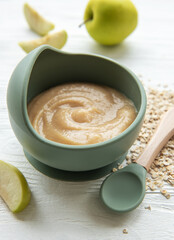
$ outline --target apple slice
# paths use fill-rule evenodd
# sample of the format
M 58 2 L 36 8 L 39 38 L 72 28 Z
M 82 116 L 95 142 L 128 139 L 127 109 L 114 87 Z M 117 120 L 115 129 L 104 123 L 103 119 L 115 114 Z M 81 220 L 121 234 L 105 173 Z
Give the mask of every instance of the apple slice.
M 0 195 L 7 205 L 12 212 L 15 213 L 22 211 L 28 204 L 30 200 L 31 194 L 27 183 L 25 178 L 21 172 L 15 167 L 12 165 L 7 163 L 0 160 Z
M 67 40 L 67 32 L 64 30 L 62 30 L 62 31 L 47 35 L 41 38 L 35 40 L 19 42 L 19 46 L 26 52 L 28 53 L 37 47 L 43 45 L 43 44 L 47 44 L 58 49 L 61 49 L 65 44 Z
M 27 3 L 25 3 L 24 6 L 24 14 L 27 21 L 31 29 L 37 33 L 42 36 L 46 35 L 50 30 L 54 29 L 54 24 L 50 22 L 45 19 L 37 12 Z

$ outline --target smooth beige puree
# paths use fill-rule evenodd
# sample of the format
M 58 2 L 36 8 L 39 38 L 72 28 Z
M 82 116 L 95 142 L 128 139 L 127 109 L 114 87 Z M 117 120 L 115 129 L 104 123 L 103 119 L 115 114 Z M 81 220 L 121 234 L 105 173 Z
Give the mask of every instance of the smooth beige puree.
M 56 142 L 73 145 L 84 145 L 98 143 L 113 138 L 125 130 L 134 120 L 136 116 L 136 110 L 132 102 L 122 94 L 116 90 L 103 85 L 98 85 L 87 83 L 67 83 L 69 84 L 60 85 L 52 88 L 35 97 L 28 105 L 28 112 L 30 120 L 35 130 L 43 137 Z

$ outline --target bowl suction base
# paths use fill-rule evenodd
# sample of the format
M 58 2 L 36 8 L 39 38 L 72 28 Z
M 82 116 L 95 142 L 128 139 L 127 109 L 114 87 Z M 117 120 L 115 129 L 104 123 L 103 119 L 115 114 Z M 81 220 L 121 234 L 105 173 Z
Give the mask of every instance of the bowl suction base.
M 112 170 L 114 167 L 118 167 L 118 165 L 122 163 L 125 158 L 127 154 L 128 153 L 126 153 L 117 159 L 112 163 L 103 167 L 94 170 L 84 171 L 77 171 L 79 172 L 71 171 L 67 171 L 54 168 L 42 163 L 33 157 L 27 152 L 24 149 L 24 153 L 27 159 L 34 168 L 45 175 L 49 177 L 65 181 L 86 181 L 98 179 L 112 172 Z

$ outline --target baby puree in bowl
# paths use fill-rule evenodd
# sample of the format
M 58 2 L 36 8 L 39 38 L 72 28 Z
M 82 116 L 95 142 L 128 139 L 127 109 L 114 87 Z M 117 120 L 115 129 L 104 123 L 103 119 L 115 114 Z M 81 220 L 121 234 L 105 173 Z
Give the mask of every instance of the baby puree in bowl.
M 43 92 L 31 100 L 31 101 L 28 105 L 28 114 L 32 125 L 37 132 L 43 137 L 55 142 L 72 145 L 85 145 L 99 143 L 110 139 L 118 135 L 131 125 L 137 114 L 133 102 L 121 93 L 114 89 L 103 85 L 99 85 L 88 83 L 67 83 L 52 88 Z

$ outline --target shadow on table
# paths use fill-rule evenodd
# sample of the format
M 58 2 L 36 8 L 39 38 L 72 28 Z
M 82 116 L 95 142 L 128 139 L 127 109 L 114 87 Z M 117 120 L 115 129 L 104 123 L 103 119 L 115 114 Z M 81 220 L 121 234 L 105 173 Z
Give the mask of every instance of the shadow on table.
M 99 196 L 99 192 L 95 197 L 93 195 L 89 200 L 88 212 L 88 216 L 91 220 L 91 221 L 95 222 L 95 225 L 100 226 L 112 228 L 111 227 L 117 228 L 125 226 L 129 223 L 133 221 L 134 222 L 138 221 L 139 216 L 139 212 L 140 213 L 138 209 L 136 209 L 130 212 L 120 214 L 113 211 L 106 207 L 102 202 Z M 94 210 L 95 208 L 95 212 Z
M 22 221 L 26 221 L 35 220 L 37 218 L 38 214 L 37 205 L 36 200 L 34 194 L 33 195 L 32 193 L 31 198 L 29 205 L 21 212 L 16 214 L 14 214 L 14 217 L 18 220 Z
M 53 179 L 47 177 L 37 172 L 37 181 L 34 185 L 38 184 L 41 188 L 31 188 L 32 192 L 32 197 L 30 203 L 25 210 L 20 213 L 15 215 L 16 218 L 21 221 L 33 221 L 48 222 L 48 216 L 54 219 L 62 221 L 67 221 L 67 217 L 71 223 L 71 221 L 76 222 L 81 221 L 88 222 L 88 224 L 93 225 L 99 228 L 104 227 L 113 228 L 121 227 L 125 226 L 127 222 L 134 221 L 138 221 L 139 215 L 137 210 L 124 214 L 117 214 L 113 212 L 103 205 L 100 199 L 99 194 L 100 187 L 104 178 L 96 180 L 84 182 L 66 182 Z
M 90 52 L 101 55 L 112 58 L 116 60 L 122 60 L 128 58 L 129 54 L 130 56 L 132 55 L 131 53 L 132 49 L 130 45 L 130 43 L 126 41 L 114 46 L 104 46 L 99 44 L 95 42 L 93 42 L 89 45 L 88 50 Z

